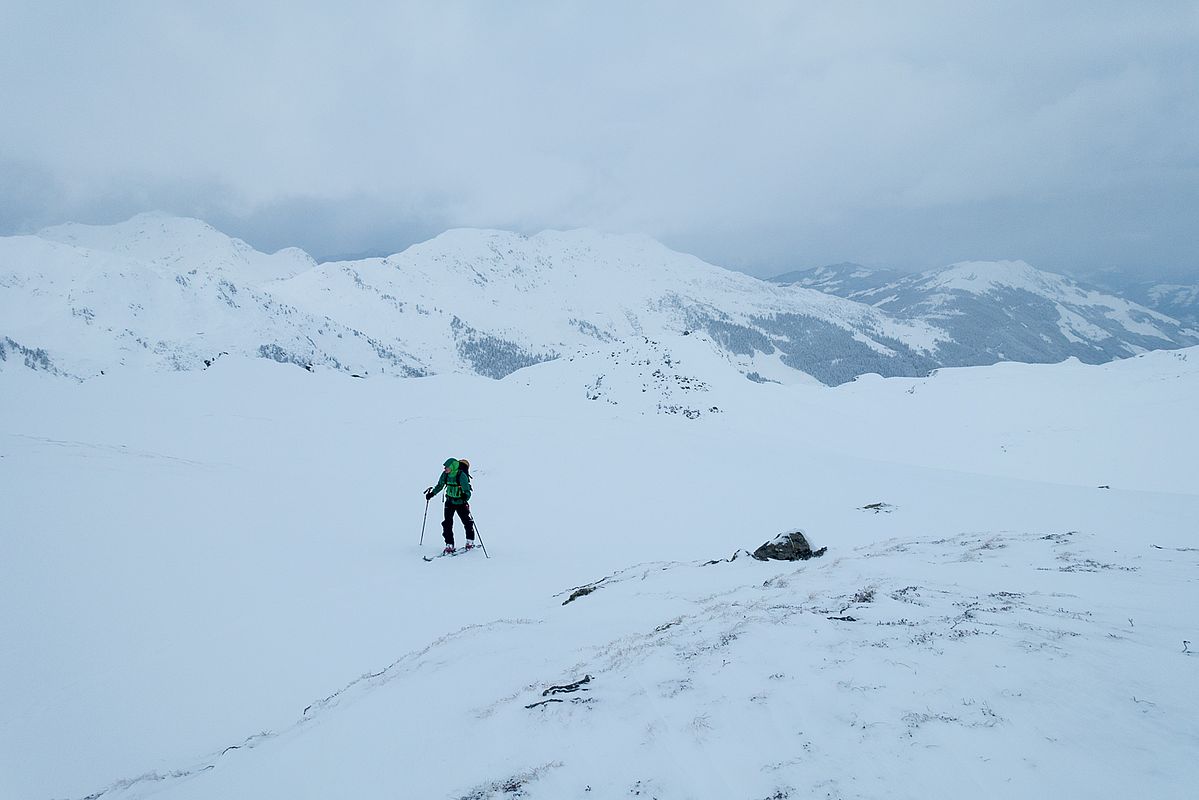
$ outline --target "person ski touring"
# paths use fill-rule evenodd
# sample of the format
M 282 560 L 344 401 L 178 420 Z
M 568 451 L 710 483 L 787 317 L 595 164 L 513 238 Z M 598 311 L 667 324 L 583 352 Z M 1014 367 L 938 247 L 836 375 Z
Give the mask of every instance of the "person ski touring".
M 445 494 L 444 516 L 442 526 L 445 545 L 443 553 L 448 554 L 455 552 L 453 521 L 455 513 L 461 518 L 466 534 L 466 550 L 474 549 L 476 536 L 474 521 L 468 504 L 472 491 L 470 481 L 468 460 L 449 458 L 444 463 L 444 469 L 436 485 L 425 490 L 425 499 L 430 500 L 444 488 Z

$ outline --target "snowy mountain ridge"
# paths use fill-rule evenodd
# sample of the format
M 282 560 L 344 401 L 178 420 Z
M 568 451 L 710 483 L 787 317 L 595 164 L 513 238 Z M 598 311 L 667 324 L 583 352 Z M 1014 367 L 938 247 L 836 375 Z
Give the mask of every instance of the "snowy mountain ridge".
M 192 270 L 223 273 L 242 283 L 254 285 L 267 281 L 291 277 L 315 266 L 311 256 L 297 248 L 285 248 L 273 254 L 262 253 L 241 240 L 227 236 L 206 223 L 196 219 L 151 212 L 137 215 L 126 222 L 103 226 L 69 223 L 43 229 L 36 234 L 37 238 L 77 247 L 83 250 L 107 253 L 151 266 L 171 275 Z
M 238 248 L 232 260 L 220 241 L 194 261 L 187 250 L 151 246 L 152 256 L 135 259 L 122 247 L 87 247 L 34 236 L 0 238 L 0 366 L 18 364 L 83 379 L 120 368 L 201 369 L 224 353 L 234 352 L 304 365 L 316 358 L 332 367 L 349 371 L 352 364 L 386 364 L 398 374 L 423 374 L 410 359 L 325 317 L 308 315 L 280 304 L 260 287 L 305 262 L 293 253 L 271 258 Z
M 1001 287 L 1045 294 L 1054 293 L 1067 294 L 1075 290 L 1065 277 L 1037 270 L 1023 261 L 1002 260 L 989 262 L 972 261 L 956 263 L 936 272 L 925 285 L 949 291 L 960 290 L 983 294 Z
M 499 378 L 530 365 L 640 337 L 654 340 L 698 333 L 738 372 L 754 381 L 842 383 L 864 373 L 922 375 L 937 367 L 1010 360 L 1057 361 L 1072 356 L 1091 362 L 1199 342 L 1199 335 L 1148 309 L 1089 291 L 1020 262 L 960 264 L 925 278 L 919 287 L 908 281 L 839 298 L 825 286 L 780 285 L 736 273 L 674 251 L 647 237 L 600 234 L 592 231 L 547 231 L 533 236 L 474 229 L 452 230 L 386 258 L 316 264 L 298 249 L 264 255 L 198 221 L 148 213 L 114 226 L 63 225 L 29 237 L 0 238 L 0 366 L 19 363 L 82 378 L 124 366 L 199 369 L 225 352 L 356 374 L 423 375 L 458 371 Z
M 1140 303 L 1180 321 L 1193 328 L 1199 328 L 1199 285 L 1192 275 L 1177 275 L 1167 279 L 1146 280 L 1110 271 L 1099 271 L 1086 276 L 1089 281 L 1107 290 Z
M 1199 332 L 1171 317 L 1134 302 L 1082 284 L 1064 276 L 1035 269 L 1023 261 L 969 262 L 915 274 L 904 274 L 891 270 L 874 270 L 854 264 L 844 264 L 788 273 L 773 280 L 788 285 L 803 286 L 872 305 L 909 321 L 921 321 L 945 331 L 946 343 L 938 348 L 938 357 L 947 365 L 960 366 L 1008 360 L 1032 362 L 1060 360 L 1072 356 L 1092 364 L 1149 350 L 1191 345 L 1199 341 Z
M 899 321 L 868 307 L 805 290 L 776 287 L 672 251 L 645 237 L 600 235 L 589 231 L 549 232 L 530 237 L 498 231 L 454 230 L 388 258 L 314 264 L 293 250 L 266 257 L 194 220 L 145 214 L 119 226 L 62 226 L 40 236 L 0 238 L 0 302 L 6 307 L 4 335 L 24 347 L 42 350 L 59 371 L 80 377 L 122 364 L 157 364 L 172 369 L 195 367 L 223 352 L 261 355 L 292 363 L 330 367 L 349 372 L 412 375 L 445 372 L 472 372 L 496 378 L 574 349 L 644 334 L 654 336 L 704 328 L 751 367 L 756 353 L 776 353 L 774 341 L 790 342 L 788 326 L 814 325 L 825 339 L 843 349 L 886 360 L 896 355 L 895 346 L 926 352 L 938 334 L 927 326 Z M 825 349 L 812 356 L 832 364 L 841 356 Z M 781 367 L 778 372 L 793 375 L 798 359 Z M 769 335 L 760 329 L 763 321 L 779 329 Z

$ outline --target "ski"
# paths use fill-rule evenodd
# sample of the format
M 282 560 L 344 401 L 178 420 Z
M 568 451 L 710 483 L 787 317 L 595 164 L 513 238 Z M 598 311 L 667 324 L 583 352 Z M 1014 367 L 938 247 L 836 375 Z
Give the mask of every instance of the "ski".
M 450 557 L 456 556 L 471 552 L 481 548 L 477 547 L 467 549 L 467 548 L 458 549 L 448 553 L 443 552 L 433 556 L 422 556 L 422 559 L 426 562 L 449 556 Z

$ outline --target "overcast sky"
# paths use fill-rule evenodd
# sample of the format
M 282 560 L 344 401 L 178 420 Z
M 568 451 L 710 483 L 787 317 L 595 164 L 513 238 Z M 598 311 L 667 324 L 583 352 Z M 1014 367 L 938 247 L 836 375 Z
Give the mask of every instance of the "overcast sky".
M 1046 269 L 1199 269 L 1199 2 L 733 2 L 202 2 L 0 2 L 0 234 L 27 232 L 62 221 L 113 222 L 148 209 L 197 216 L 265 250 L 296 244 L 317 255 L 397 250 L 454 226 L 524 230 L 579 227 L 645 233 L 716 263 L 762 274 L 844 260 L 922 269 L 965 259 L 1021 258 Z

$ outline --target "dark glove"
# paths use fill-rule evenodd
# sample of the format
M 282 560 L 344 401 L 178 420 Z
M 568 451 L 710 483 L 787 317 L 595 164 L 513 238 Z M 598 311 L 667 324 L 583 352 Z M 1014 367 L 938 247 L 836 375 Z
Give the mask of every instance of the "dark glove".
M 426 497 L 426 500 L 431 500 L 435 493 L 432 487 L 428 487 L 424 492 L 424 496 Z

